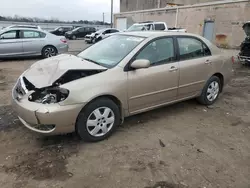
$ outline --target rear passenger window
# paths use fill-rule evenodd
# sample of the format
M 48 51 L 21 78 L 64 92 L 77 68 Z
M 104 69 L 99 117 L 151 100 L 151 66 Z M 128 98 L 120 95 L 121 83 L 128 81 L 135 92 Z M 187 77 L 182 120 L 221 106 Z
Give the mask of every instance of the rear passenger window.
M 85 28 L 81 28 L 77 31 L 82 32 L 86 31 L 86 29 Z
M 155 24 L 155 30 L 165 30 L 165 25 L 163 24 Z
M 193 38 L 188 38 L 182 37 L 184 38 L 179 38 L 177 39 L 178 41 L 180 57 L 180 60 L 184 60 L 193 59 L 206 56 L 211 55 L 210 51 L 200 40 Z
M 40 32 L 40 36 L 41 38 L 45 38 L 46 36 L 46 34 L 42 32 Z
M 40 38 L 40 32 L 34 31 L 23 31 L 23 38 Z
M 147 45 L 137 56 L 136 59 L 146 59 L 150 61 L 151 65 L 151 66 L 163 64 L 167 63 L 172 62 L 175 60 L 175 54 L 174 50 L 173 39 L 171 38 L 162 38 L 157 40 L 156 40 Z

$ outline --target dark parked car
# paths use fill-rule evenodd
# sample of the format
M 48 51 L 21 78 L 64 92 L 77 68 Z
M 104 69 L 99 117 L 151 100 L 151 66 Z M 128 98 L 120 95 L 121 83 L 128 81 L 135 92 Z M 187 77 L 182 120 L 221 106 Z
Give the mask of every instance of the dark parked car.
M 67 32 L 66 31 L 65 37 L 69 39 L 73 39 L 74 40 L 78 38 L 83 38 L 88 34 L 92 34 L 90 33 L 96 32 L 96 29 L 92 27 L 78 27 L 80 28 L 75 28 L 74 30 Z
M 73 30 L 73 27 L 59 27 L 54 30 L 50 32 L 50 33 L 54 34 L 58 36 L 64 36 L 66 32 Z

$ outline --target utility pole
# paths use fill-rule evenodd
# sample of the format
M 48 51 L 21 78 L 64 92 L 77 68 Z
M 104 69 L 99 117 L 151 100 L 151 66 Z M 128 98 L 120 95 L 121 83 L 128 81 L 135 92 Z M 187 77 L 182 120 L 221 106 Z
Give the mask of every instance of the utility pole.
M 111 28 L 113 28 L 113 0 L 111 0 Z
M 103 13 L 103 26 L 105 22 L 105 13 Z

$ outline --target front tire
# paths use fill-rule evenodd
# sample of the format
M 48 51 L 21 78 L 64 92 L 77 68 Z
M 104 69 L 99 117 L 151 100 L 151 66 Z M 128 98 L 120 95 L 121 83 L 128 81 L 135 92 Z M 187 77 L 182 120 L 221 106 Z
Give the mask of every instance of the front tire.
M 222 87 L 220 79 L 216 76 L 212 76 L 207 82 L 203 89 L 201 94 L 198 98 L 198 100 L 201 104 L 206 105 L 212 105 L 218 98 L 221 90 L 222 90 L 221 86 Z
M 76 40 L 77 38 L 74 34 L 72 37 L 73 40 Z
M 118 107 L 112 100 L 105 98 L 101 98 L 92 102 L 88 105 L 79 113 L 76 124 L 76 130 L 81 139 L 82 139 L 87 142 L 96 142 L 101 141 L 111 136 L 120 122 L 120 112 Z

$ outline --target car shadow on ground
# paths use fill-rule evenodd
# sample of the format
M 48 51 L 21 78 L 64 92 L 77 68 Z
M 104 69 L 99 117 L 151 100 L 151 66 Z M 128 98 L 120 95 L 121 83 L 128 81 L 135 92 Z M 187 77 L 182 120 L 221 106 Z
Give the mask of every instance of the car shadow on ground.
M 125 117 L 124 123 L 117 128 L 118 132 L 122 131 L 123 133 L 124 129 L 128 129 L 132 128 L 136 126 L 142 126 L 147 123 L 152 121 L 156 121 L 167 116 L 172 116 L 185 111 L 186 110 L 190 108 L 198 108 L 203 106 L 199 105 L 197 101 L 193 99 L 194 100 L 190 100 L 171 105 L 160 108 L 150 111 L 136 115 L 126 118 Z M 37 139 L 38 143 L 41 147 L 44 147 L 56 145 L 67 145 L 83 143 L 80 138 L 76 133 L 71 133 L 69 134 L 64 135 L 48 136 L 44 137 L 44 136 L 40 137 Z M 115 133 L 111 136 L 115 136 L 116 134 Z
M 7 132 L 12 131 L 16 131 L 25 135 L 18 139 L 23 139 L 25 144 L 31 141 L 36 147 L 31 150 L 22 150 L 12 155 L 17 156 L 12 164 L 3 165 L 3 170 L 7 173 L 13 173 L 22 178 L 31 178 L 37 180 L 46 180 L 51 179 L 64 180 L 73 176 L 73 172 L 68 171 L 66 166 L 70 157 L 78 155 L 80 148 L 87 143 L 83 142 L 76 133 L 72 133 L 64 135 L 50 136 L 41 136 L 26 129 L 16 117 L 16 115 L 11 106 L 7 106 L 3 107 L 0 107 L 0 125 L 1 131 Z M 124 124 L 118 127 L 117 131 L 131 131 L 130 128 L 136 128 L 133 126 L 144 126 L 145 123 L 152 121 L 156 121 L 161 118 L 170 115 L 174 115 L 182 112 L 188 108 L 194 108 L 199 104 L 194 100 L 190 100 L 161 108 L 127 118 L 125 119 Z M 114 138 L 120 134 L 113 134 L 112 136 Z M 164 185 L 168 185 L 167 183 L 161 184 Z M 28 149 L 30 146 L 26 145 Z

